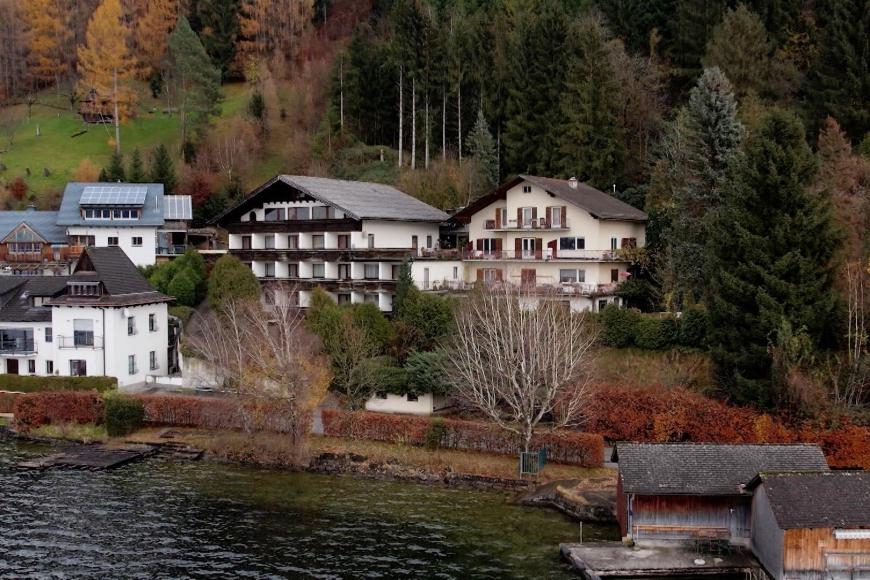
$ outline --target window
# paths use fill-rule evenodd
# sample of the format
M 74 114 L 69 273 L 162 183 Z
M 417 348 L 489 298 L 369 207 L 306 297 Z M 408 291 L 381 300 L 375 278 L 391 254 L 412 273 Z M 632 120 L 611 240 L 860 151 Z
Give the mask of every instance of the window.
M 458 267 L 454 266 L 453 269 L 453 278 L 454 280 L 458 279 Z
M 578 237 L 576 241 L 578 251 L 579 250 L 581 250 L 585 249 L 585 238 L 581 237 Z
M 387 392 L 383 391 L 378 391 L 376 394 L 377 398 L 380 399 L 387 399 Z
M 312 219 L 328 219 L 328 206 L 315 206 L 311 208 L 312 210 Z
M 491 253 L 495 253 L 497 250 L 497 238 L 483 238 L 482 241 L 482 248 L 483 252 L 488 254 Z
M 42 249 L 42 244 L 37 242 L 11 242 L 7 244 L 10 253 L 39 253 Z
M 561 283 L 577 283 L 577 270 L 573 269 L 560 269 L 560 275 L 559 275 Z
M 252 236 L 248 235 L 244 235 L 246 236 L 242 236 L 242 249 L 248 249 L 246 250 L 252 249 Z
M 375 238 L 374 234 L 368 234 L 367 238 L 368 240 L 368 248 L 373 249 L 375 246 Z
M 580 283 L 585 283 L 585 270 L 581 269 L 579 270 L 578 271 L 578 276 L 577 281 Z
M 74 319 L 73 322 L 74 334 L 73 341 L 75 346 L 88 346 L 93 347 L 94 343 L 93 320 L 87 319 Z
M 378 294 L 374 293 L 372 294 L 365 294 L 364 297 L 364 301 L 365 303 L 369 303 L 377 305 L 379 301 L 378 296 Z
M 85 360 L 70 360 L 70 376 L 87 376 L 87 366 Z
M 157 329 L 156 314 L 150 312 L 149 317 L 149 331 L 154 333 Z
M 429 289 L 430 285 L 429 274 L 429 269 L 428 267 L 423 269 L 423 289 L 425 290 Z
M 132 236 L 132 246 L 137 247 L 141 247 L 143 244 L 143 238 L 134 236 L 133 238 Z
M 266 262 L 264 265 L 264 277 L 271 278 L 275 277 L 275 262 Z
M 149 369 L 152 370 L 156 370 L 158 367 L 157 359 L 157 355 L 156 351 L 150 351 L 149 354 Z
M 533 208 L 529 207 L 521 207 L 522 215 L 522 222 L 521 226 L 525 227 L 529 227 L 531 225 L 533 217 Z
M 488 283 L 492 283 L 497 281 L 499 277 L 498 274 L 499 270 L 492 268 L 483 269 L 483 280 Z
M 46 329 L 45 327 L 45 343 L 49 343 L 53 342 L 53 332 L 51 327 L 47 327 Z
M 600 311 L 607 307 L 608 301 L 605 299 L 603 299 L 598 301 L 598 311 Z
M 135 355 L 129 355 L 128 358 L 128 374 L 132 375 L 137 373 L 136 362 Z
M 306 220 L 310 219 L 310 208 L 306 207 L 297 207 L 295 208 L 289 208 L 287 211 L 287 220 Z
M 340 263 L 338 266 L 338 278 L 342 280 L 347 280 L 351 279 L 351 264 L 344 263 Z
M 325 264 L 321 263 L 312 264 L 312 278 L 325 278 Z
M 337 303 L 341 305 L 346 304 L 350 304 L 351 302 L 351 294 L 347 293 L 341 293 L 337 295 Z
M 136 334 L 135 319 L 136 318 L 132 316 L 128 316 L 130 317 L 127 317 L 127 329 L 128 335 L 132 335 Z
M 614 237 L 612 237 L 611 240 L 611 250 L 617 250 L 618 244 L 618 238 Z
M 68 283 L 69 294 L 76 296 L 100 296 L 100 288 L 98 283 Z
M 428 235 L 426 239 L 426 247 L 430 249 L 433 247 L 433 239 L 431 235 Z
M 255 211 L 251 211 L 249 214 L 249 221 L 252 222 L 256 222 L 257 220 L 256 212 Z
M 275 249 L 275 234 L 264 235 L 264 249 Z
M 619 270 L 617 269 L 611 269 L 611 282 L 618 282 L 619 276 Z
M 112 236 L 108 237 L 108 243 L 107 241 L 108 246 L 118 246 L 119 244 L 119 238 L 117 237 L 110 237 Z
M 337 236 L 337 244 L 339 249 L 348 249 L 350 245 L 350 236 L 346 234 L 341 234 Z
M 392 265 L 391 268 L 391 275 L 390 279 L 393 280 L 398 280 L 401 270 L 401 266 L 399 265 Z
M 379 269 L 378 264 L 364 264 L 364 279 L 378 279 L 379 275 Z
M 48 359 L 45 363 L 46 374 L 49 375 L 53 375 L 54 373 L 54 366 L 53 361 L 49 360 Z
M 325 249 L 325 237 L 322 233 L 318 235 L 312 235 L 312 249 Z
M 550 226 L 554 228 L 561 228 L 562 226 L 561 222 L 562 212 L 562 208 L 557 206 L 549 208 L 549 211 L 551 222 Z
M 418 247 L 418 236 L 416 235 L 412 235 L 411 240 L 411 247 L 416 250 Z
M 264 221 L 285 221 L 285 208 L 266 208 L 264 211 Z
M 28 359 L 28 373 L 31 374 L 35 374 L 36 372 L 36 360 L 32 359 Z
M 585 249 L 585 238 L 581 237 L 561 237 L 559 240 L 559 250 L 581 250 Z
M 522 192 L 525 193 L 531 193 L 532 189 L 533 188 L 529 185 L 523 185 Z
M 299 234 L 288 235 L 288 249 L 299 249 Z
M 418 401 L 418 397 L 417 395 L 412 393 L 408 393 L 406 396 L 408 402 L 416 402 Z

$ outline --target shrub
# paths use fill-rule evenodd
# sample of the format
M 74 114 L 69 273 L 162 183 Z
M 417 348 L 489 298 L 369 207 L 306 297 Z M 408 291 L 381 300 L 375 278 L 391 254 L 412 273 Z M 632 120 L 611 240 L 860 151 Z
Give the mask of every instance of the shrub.
M 0 391 L 0 413 L 12 413 L 14 408 L 15 400 L 16 402 L 17 397 L 21 396 L 21 393 L 4 391 Z
M 444 420 L 440 418 L 434 418 L 430 423 L 425 435 L 425 447 L 428 449 L 433 450 L 441 448 L 444 440 L 447 434 L 447 430 L 444 424 Z
M 145 416 L 144 406 L 141 400 L 128 396 L 122 395 L 114 395 L 106 398 L 105 405 L 105 424 L 108 435 L 112 437 L 117 437 L 124 436 L 138 429 L 143 425 Z
M 323 409 L 322 413 L 325 435 L 424 446 L 443 428 L 444 432 L 438 437 L 441 447 L 501 454 L 516 454 L 519 450 L 517 438 L 493 424 L 453 419 L 441 419 L 438 427 L 433 427 L 429 417 L 390 415 L 362 411 L 350 412 L 337 409 Z M 603 457 L 603 438 L 597 435 L 566 430 L 543 432 L 536 434 L 533 440 L 533 447 L 547 447 L 550 460 L 560 463 L 576 464 L 586 467 L 600 467 Z
M 27 393 L 18 397 L 14 405 L 15 427 L 25 431 L 48 424 L 75 423 L 83 424 L 88 423 L 99 424 L 103 421 L 104 401 L 96 390 L 90 391 L 63 391 L 32 393 Z
M 706 311 L 696 308 L 691 308 L 683 311 L 679 321 L 677 335 L 677 343 L 681 346 L 693 348 L 705 348 L 707 344 L 707 339 L 709 328 L 709 319 Z
M 603 344 L 620 348 L 628 347 L 634 344 L 638 325 L 641 320 L 641 316 L 636 310 L 624 309 L 614 305 L 609 305 L 600 312 L 599 320 L 602 326 L 601 340 Z
M 242 430 L 250 432 L 267 432 L 286 433 L 295 432 L 298 426 L 288 402 L 271 399 L 251 399 L 204 397 L 172 395 L 135 395 L 144 406 L 145 422 L 160 425 L 228 430 Z
M 675 340 L 676 330 L 676 325 L 673 318 L 656 318 L 647 316 L 643 316 L 637 321 L 636 328 L 635 342 L 638 347 L 649 350 L 663 350 L 671 347 Z
M 52 376 L 43 377 L 37 376 L 28 376 L 8 374 L 0 374 L 0 391 L 29 392 L 62 391 L 74 391 L 95 390 L 101 392 L 113 390 L 117 387 L 117 379 L 110 377 L 98 377 L 94 376 L 80 377 Z

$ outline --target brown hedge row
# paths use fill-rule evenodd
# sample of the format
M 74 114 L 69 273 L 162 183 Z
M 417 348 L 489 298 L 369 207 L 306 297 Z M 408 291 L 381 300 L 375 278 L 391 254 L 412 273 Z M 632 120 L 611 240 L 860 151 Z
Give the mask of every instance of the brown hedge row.
M 422 446 L 427 443 L 427 434 L 434 419 L 417 416 L 389 415 L 362 411 L 350 412 L 334 409 L 322 409 L 322 416 L 325 434 L 330 436 L 354 438 Z M 519 448 L 515 439 L 493 424 L 453 419 L 438 419 L 438 423 L 443 426 L 444 434 L 441 440 L 441 447 L 504 454 L 516 454 Z M 603 459 L 603 437 L 596 435 L 565 430 L 535 435 L 533 443 L 534 448 L 547 447 L 549 460 L 561 463 L 577 464 L 586 467 L 600 467 Z
M 73 423 L 85 424 L 90 423 L 98 424 L 103 421 L 104 409 L 104 402 L 99 392 L 93 391 L 61 391 L 30 393 L 23 394 L 17 397 L 13 408 L 15 428 L 25 431 L 48 424 Z
M 22 394 L 17 392 L 4 391 L 0 391 L 0 413 L 12 413 L 14 408 L 15 401 Z
M 288 433 L 294 430 L 295 425 L 289 407 L 284 403 L 272 400 L 223 398 L 173 395 L 137 395 L 136 398 L 142 401 L 145 411 L 145 422 L 152 424 L 187 427 L 265 432 Z
M 99 392 L 114 390 L 117 386 L 117 379 L 113 377 L 105 377 L 91 376 L 81 377 L 59 376 L 36 376 L 5 374 L 0 374 L 0 391 L 29 392 L 64 391 L 82 391 L 95 390 Z

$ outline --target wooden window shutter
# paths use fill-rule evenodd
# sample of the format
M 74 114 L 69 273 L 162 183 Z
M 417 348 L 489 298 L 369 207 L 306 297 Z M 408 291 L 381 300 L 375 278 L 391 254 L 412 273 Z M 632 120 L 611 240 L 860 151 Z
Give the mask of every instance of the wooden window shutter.
M 484 270 L 480 268 L 479 267 L 476 271 L 476 279 L 478 282 L 482 282 L 484 278 Z
M 500 238 L 494 238 L 494 241 L 495 251 L 500 252 L 501 252 L 503 248 L 502 246 L 503 240 Z
M 627 238 L 621 238 L 620 245 L 621 248 L 625 248 L 629 246 L 629 239 Z
M 517 208 L 517 226 L 519 227 L 522 223 L 523 215 L 522 217 L 523 209 L 523 208 L 519 207 L 521 208 Z
M 565 228 L 566 227 L 567 217 L 567 207 L 565 206 L 561 206 L 561 227 Z
M 501 222 L 501 209 L 496 207 L 495 212 L 495 225 L 496 229 L 500 229 L 501 225 L 500 220 Z
M 618 282 L 619 276 L 619 270 L 617 269 L 611 269 L 611 282 Z
M 552 223 L 552 210 L 555 209 L 551 207 L 547 207 L 546 209 L 545 207 L 545 217 L 546 221 L 548 224 Z
M 520 238 L 516 238 L 515 241 L 515 257 L 518 258 L 520 257 L 522 250 L 522 239 Z
M 532 207 L 532 218 L 533 220 L 537 219 L 537 207 Z
M 535 238 L 535 255 L 536 259 L 541 259 L 543 252 L 543 242 L 542 238 Z
M 478 251 L 482 251 L 483 249 L 483 239 L 477 239 L 476 242 L 476 250 Z
M 496 281 L 500 282 L 503 281 L 503 274 L 501 269 L 496 269 L 498 270 L 495 270 Z

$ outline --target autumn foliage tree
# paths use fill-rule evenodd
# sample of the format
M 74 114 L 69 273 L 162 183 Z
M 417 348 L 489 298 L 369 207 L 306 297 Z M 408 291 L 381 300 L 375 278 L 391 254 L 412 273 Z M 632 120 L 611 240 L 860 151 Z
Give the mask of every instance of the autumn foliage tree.
M 138 74 L 141 79 L 147 79 L 160 69 L 161 63 L 167 50 L 169 36 L 175 25 L 179 11 L 179 0 L 146 0 L 141 17 L 136 21 L 135 36 L 138 65 Z
M 22 3 L 23 14 L 28 32 L 29 64 L 30 73 L 38 82 L 46 84 L 53 82 L 58 86 L 61 76 L 68 72 L 67 65 L 63 55 L 64 43 L 70 32 L 64 17 L 63 1 L 55 0 L 31 0 Z

